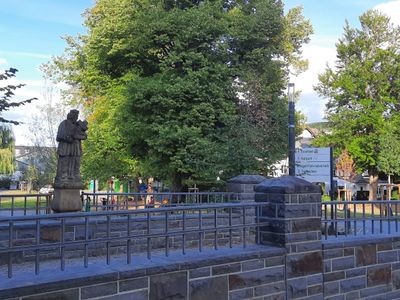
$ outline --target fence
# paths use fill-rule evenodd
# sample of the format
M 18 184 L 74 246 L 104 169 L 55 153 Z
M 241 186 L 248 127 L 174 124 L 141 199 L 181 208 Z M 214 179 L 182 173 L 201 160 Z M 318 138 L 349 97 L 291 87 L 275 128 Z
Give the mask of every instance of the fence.
M 131 264 L 133 253 L 146 253 L 148 260 L 155 253 L 163 252 L 166 257 L 171 250 L 178 250 L 185 254 L 187 249 L 194 248 L 201 252 L 204 247 L 211 247 L 215 249 L 240 245 L 245 247 L 256 242 L 260 227 L 268 224 L 260 222 L 259 217 L 263 204 L 251 203 L 233 203 L 229 204 L 210 204 L 173 207 L 151 208 L 143 210 L 106 211 L 6 217 L 0 218 L 0 261 L 5 269 L 9 278 L 13 277 L 13 266 L 17 263 L 34 261 L 34 272 L 39 275 L 41 260 L 58 260 L 61 270 L 65 269 L 66 260 L 76 257 L 83 257 L 83 265 L 87 268 L 90 257 L 104 254 L 106 263 L 110 265 L 111 255 L 125 255 L 127 264 Z
M 399 233 L 400 201 L 396 200 L 383 201 L 334 201 L 322 202 L 322 232 L 325 239 L 335 237 L 353 235 L 351 236 L 385 234 Z
M 169 206 L 200 204 L 220 203 L 239 202 L 240 193 L 214 192 L 198 192 L 194 193 L 176 192 L 144 193 L 90 193 L 82 192 L 82 201 L 89 207 L 91 211 L 106 210 L 134 209 L 147 208 L 153 208 Z
M 399 231 L 399 200 L 381 201 L 334 201 L 322 202 L 322 232 L 325 239 L 341 236 L 354 235 L 389 234 Z M 190 205 L 199 205 L 215 203 L 226 203 L 239 202 L 240 193 L 213 192 L 190 193 L 90 193 L 83 192 L 81 195 L 84 211 L 88 212 L 99 211 L 130 210 L 168 207 Z M 52 194 L 16 194 L 14 195 L 0 195 L 0 216 L 42 215 L 52 213 L 50 206 Z
M 173 192 L 153 193 L 89 193 L 81 192 L 81 198 L 84 211 L 117 210 L 139 209 L 148 208 L 155 208 L 169 206 L 218 203 L 238 202 L 240 193 L 214 192 L 184 193 Z M 53 194 L 17 194 L 13 195 L 9 195 L 0 195 L 0 216 L 7 216 L 48 214 L 52 213 L 50 205 Z
M 52 196 L 51 194 L 11 194 L 9 195 L 0 195 L 0 216 L 11 215 L 9 216 L 19 215 L 42 214 L 47 214 L 51 213 L 50 204 Z

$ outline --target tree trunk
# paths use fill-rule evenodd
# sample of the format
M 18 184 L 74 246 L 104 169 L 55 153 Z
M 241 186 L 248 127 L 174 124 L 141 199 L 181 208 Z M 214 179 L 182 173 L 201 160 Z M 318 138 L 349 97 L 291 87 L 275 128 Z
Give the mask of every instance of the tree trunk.
M 374 169 L 368 171 L 369 177 L 369 200 L 376 200 L 378 184 L 378 174 L 376 170 Z
M 175 173 L 173 177 L 171 190 L 174 192 L 181 192 L 183 188 L 182 179 L 182 174 L 178 172 L 176 173 Z
M 392 191 L 391 182 L 391 175 L 388 175 L 388 183 L 387 196 L 387 200 L 391 200 L 391 189 Z

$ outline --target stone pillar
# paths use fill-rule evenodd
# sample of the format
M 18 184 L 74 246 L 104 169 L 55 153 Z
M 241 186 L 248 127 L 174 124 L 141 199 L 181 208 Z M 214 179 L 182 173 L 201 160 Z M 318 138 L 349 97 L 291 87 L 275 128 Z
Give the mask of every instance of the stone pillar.
M 238 198 L 239 201 L 242 202 L 254 201 L 255 192 L 254 191 L 254 186 L 267 179 L 263 176 L 259 175 L 239 175 L 228 180 L 227 185 L 227 192 L 239 193 Z
M 51 203 L 51 208 L 53 211 L 58 213 L 63 212 L 74 212 L 81 211 L 83 206 L 81 197 L 80 192 L 83 188 L 83 184 L 81 188 L 59 188 L 55 185 L 54 192 L 53 200 Z
M 321 190 L 319 186 L 310 183 L 302 179 L 290 176 L 266 180 L 255 186 L 255 201 L 266 203 L 261 212 L 260 222 L 267 222 L 266 226 L 261 227 L 260 238 L 260 243 L 284 247 L 288 251 L 285 259 L 286 271 L 286 287 L 287 299 L 323 299 L 323 280 L 322 276 L 323 268 L 321 233 Z

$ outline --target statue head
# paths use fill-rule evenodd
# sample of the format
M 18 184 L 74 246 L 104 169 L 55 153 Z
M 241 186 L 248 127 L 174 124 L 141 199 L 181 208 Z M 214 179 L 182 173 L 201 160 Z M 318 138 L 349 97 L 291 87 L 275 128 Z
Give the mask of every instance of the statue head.
M 67 115 L 67 119 L 75 122 L 78 120 L 79 111 L 75 109 L 72 109 Z

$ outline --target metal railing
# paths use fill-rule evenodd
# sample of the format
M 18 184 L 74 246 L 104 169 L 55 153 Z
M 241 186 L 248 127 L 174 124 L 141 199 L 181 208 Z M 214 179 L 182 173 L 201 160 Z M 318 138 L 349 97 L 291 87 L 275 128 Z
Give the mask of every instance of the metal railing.
M 50 207 L 50 203 L 52 198 L 52 194 L 0 194 L 0 216 L 28 215 L 35 214 L 47 214 L 51 212 Z
M 81 192 L 81 199 L 83 207 L 84 212 L 108 210 L 124 210 L 133 209 L 154 208 L 170 206 L 193 205 L 200 204 L 221 203 L 238 202 L 240 198 L 240 193 L 216 192 L 208 192 L 186 193 L 173 192 L 151 193 L 95 193 L 91 193 Z M 48 214 L 52 213 L 50 206 L 53 194 L 11 194 L 9 195 L 0 195 L 0 216 L 7 216 Z
M 149 260 L 154 253 L 168 255 L 172 250 L 179 251 L 184 255 L 189 248 L 201 252 L 205 247 L 216 249 L 237 246 L 245 247 L 260 240 L 260 227 L 268 224 L 260 221 L 260 215 L 263 203 L 228 203 L 226 204 L 209 204 L 129 210 L 88 212 L 6 217 L 0 218 L 1 239 L 0 244 L 0 256 L 5 263 L 3 267 L 9 278 L 13 277 L 13 271 L 16 261 L 34 264 L 34 273 L 39 275 L 41 262 L 45 260 L 57 260 L 61 270 L 65 270 L 67 260 L 73 257 L 83 259 L 83 267 L 87 267 L 91 256 L 104 255 L 106 263 L 110 264 L 112 255 L 125 255 L 127 265 L 133 262 L 132 256 L 144 252 Z M 17 239 L 23 232 L 23 240 Z
M 324 239 L 342 236 L 362 236 L 382 234 L 393 234 L 399 232 L 400 214 L 400 201 L 396 200 L 380 201 L 332 201 L 322 202 L 322 233 Z
M 240 193 L 218 192 L 198 192 L 194 193 L 182 192 L 166 192 L 144 193 L 135 192 L 131 193 L 92 193 L 82 192 L 82 200 L 85 206 L 85 211 L 113 210 L 122 210 L 146 208 L 154 208 L 170 206 L 175 206 L 199 204 L 221 203 L 238 202 L 240 198 Z

